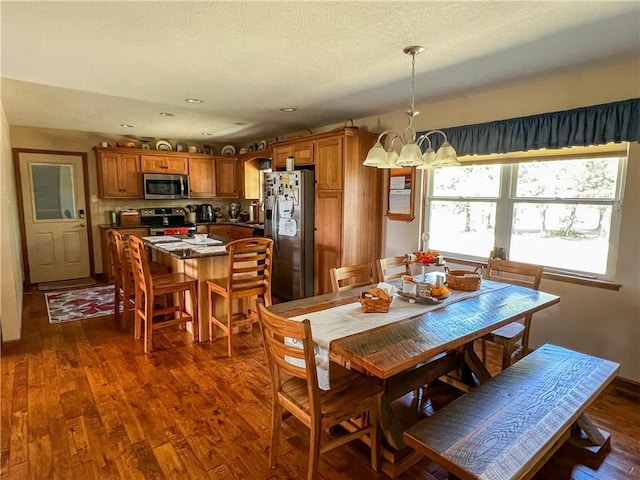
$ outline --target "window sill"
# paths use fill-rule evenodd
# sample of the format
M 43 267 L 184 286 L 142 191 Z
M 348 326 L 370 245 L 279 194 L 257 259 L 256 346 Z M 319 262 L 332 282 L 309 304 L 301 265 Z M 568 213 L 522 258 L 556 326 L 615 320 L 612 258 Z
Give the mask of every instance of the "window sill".
M 556 281 L 599 288 L 616 291 L 620 290 L 621 286 L 622 285 L 608 281 L 571 275 L 566 273 L 544 272 L 542 278 Z M 452 263 L 471 266 L 475 268 L 480 265 L 486 268 L 487 263 L 452 257 L 445 257 L 445 260 Z

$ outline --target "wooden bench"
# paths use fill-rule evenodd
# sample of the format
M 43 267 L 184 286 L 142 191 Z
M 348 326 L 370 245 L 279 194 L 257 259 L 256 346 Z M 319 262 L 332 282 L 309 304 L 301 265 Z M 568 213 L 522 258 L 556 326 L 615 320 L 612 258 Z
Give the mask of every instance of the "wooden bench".
M 593 425 L 583 413 L 613 379 L 619 370 L 619 364 L 548 344 L 538 349 L 471 392 L 457 399 L 439 411 L 405 431 L 404 438 L 406 444 L 447 469 L 452 477 L 464 480 L 479 479 L 489 480 L 530 479 L 564 442 L 571 438 L 577 442 L 590 443 L 590 451 L 596 455 L 609 444 L 609 435 Z

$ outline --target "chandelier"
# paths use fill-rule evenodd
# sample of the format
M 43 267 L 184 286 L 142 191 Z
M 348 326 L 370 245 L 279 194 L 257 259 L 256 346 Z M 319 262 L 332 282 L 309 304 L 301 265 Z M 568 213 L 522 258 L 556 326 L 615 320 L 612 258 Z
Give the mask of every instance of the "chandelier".
M 412 59 L 411 94 L 411 101 L 409 111 L 405 112 L 408 118 L 408 124 L 402 135 L 392 131 L 386 131 L 380 134 L 376 142 L 369 151 L 362 165 L 386 169 L 391 169 L 409 167 L 416 167 L 420 169 L 460 165 L 455 151 L 448 141 L 445 133 L 440 130 L 431 130 L 417 138 L 413 123 L 414 119 L 420 112 L 414 110 L 415 70 L 415 56 L 425 49 L 421 46 L 409 46 L 402 49 L 405 54 L 411 55 Z M 444 136 L 444 141 L 436 153 L 428 136 L 438 134 Z M 399 156 L 394 147 L 397 140 L 402 145 Z M 381 141 L 384 136 L 387 144 L 386 151 Z M 421 148 L 424 142 L 428 144 L 423 154 Z

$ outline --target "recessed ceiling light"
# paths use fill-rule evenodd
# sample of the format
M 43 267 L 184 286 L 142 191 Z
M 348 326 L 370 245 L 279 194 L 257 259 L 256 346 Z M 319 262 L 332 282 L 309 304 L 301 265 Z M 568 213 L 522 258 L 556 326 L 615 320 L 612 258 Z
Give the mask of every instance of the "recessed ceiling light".
M 192 98 L 188 98 L 184 100 L 188 103 L 199 104 L 204 103 L 204 101 L 200 99 Z
M 283 107 L 285 108 L 280 108 L 281 111 L 286 112 L 292 112 L 297 111 L 297 108 L 289 107 Z
M 119 125 L 122 127 L 127 128 L 133 128 L 136 126 L 132 124 L 123 123 Z
M 175 115 L 175 114 L 168 112 L 160 112 L 159 115 L 167 117 L 174 117 Z
M 212 133 L 207 132 L 203 132 L 202 135 L 205 136 L 212 136 Z

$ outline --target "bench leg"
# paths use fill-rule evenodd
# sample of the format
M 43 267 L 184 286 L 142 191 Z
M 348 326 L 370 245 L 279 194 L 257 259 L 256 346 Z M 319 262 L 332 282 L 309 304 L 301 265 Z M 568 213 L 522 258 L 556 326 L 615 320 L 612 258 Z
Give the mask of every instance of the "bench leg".
M 610 444 L 610 434 L 596 426 L 586 414 L 582 414 L 574 424 L 575 428 L 573 434 L 567 444 L 584 463 L 588 466 L 595 469 L 599 466 L 609 450 Z

